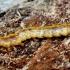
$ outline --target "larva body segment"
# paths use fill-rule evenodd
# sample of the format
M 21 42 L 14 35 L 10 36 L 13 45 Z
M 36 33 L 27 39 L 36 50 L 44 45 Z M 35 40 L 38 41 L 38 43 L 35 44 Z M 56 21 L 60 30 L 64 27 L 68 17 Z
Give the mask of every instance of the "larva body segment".
M 31 38 L 35 38 L 37 35 L 37 34 L 36 30 L 30 30 L 31 33 L 30 34 Z
M 67 36 L 68 32 L 68 28 L 66 26 L 65 28 L 63 27 L 62 26 L 60 34 L 64 36 Z
M 7 48 L 11 46 L 18 45 L 23 41 L 27 40 L 26 39 L 34 38 L 38 37 L 36 38 L 40 38 L 47 37 L 45 38 L 57 37 L 62 36 L 60 35 L 67 36 L 69 33 L 70 35 L 70 24 L 59 24 L 61 25 L 56 25 L 41 27 L 36 27 L 38 28 L 32 27 L 28 28 L 24 28 L 18 31 L 13 34 L 11 34 L 7 36 L 0 37 L 0 46 L 3 46 Z
M 53 30 L 52 28 L 52 33 L 54 37 L 59 37 L 61 32 L 59 28 L 54 28 Z
M 62 35 L 63 36 L 67 36 L 68 32 L 69 28 L 68 30 L 69 26 L 68 28 L 66 27 L 60 27 L 58 28 L 54 29 L 56 28 L 52 29 L 52 33 L 54 37 L 58 37 Z
M 52 29 L 47 29 L 45 30 L 44 31 L 44 37 L 51 38 L 53 36 L 52 33 Z
M 37 30 L 39 31 L 35 30 L 34 29 L 35 35 L 35 37 L 40 38 L 42 38 L 43 34 L 42 35 L 42 30 Z
M 0 46 L 8 47 L 11 46 L 12 43 L 11 42 L 9 38 L 5 39 L 4 37 L 4 39 L 0 38 Z M 14 45 L 14 41 L 13 39 L 13 43 Z
M 38 33 L 39 31 L 38 35 L 39 33 L 38 38 L 43 38 L 44 36 L 44 31 L 46 30 L 39 30 Z
M 33 33 L 32 32 L 28 30 L 27 32 L 26 30 L 26 38 L 30 39 L 32 37 Z

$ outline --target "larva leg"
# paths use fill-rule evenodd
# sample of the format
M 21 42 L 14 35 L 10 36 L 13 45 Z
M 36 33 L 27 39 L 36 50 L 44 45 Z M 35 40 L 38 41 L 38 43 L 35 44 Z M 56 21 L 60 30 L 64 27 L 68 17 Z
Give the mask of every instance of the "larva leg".
M 7 46 L 8 47 L 6 47 L 8 52 L 12 51 L 11 50 L 11 48 Z

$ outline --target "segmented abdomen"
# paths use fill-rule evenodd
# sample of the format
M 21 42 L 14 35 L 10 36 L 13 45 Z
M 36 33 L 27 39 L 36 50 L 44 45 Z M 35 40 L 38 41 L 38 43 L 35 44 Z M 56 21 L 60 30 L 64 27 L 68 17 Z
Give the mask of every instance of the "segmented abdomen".
M 0 46 L 3 46 L 7 48 L 11 46 L 18 45 L 23 41 L 27 39 L 33 38 L 37 38 L 35 37 L 39 38 L 43 38 L 44 37 L 49 38 L 54 37 L 58 37 L 62 35 L 63 36 L 68 36 L 66 35 L 70 34 L 70 24 L 58 24 L 60 25 L 56 25 L 41 27 L 36 27 L 24 28 L 18 31 L 13 34 L 7 35 L 9 36 L 0 37 Z

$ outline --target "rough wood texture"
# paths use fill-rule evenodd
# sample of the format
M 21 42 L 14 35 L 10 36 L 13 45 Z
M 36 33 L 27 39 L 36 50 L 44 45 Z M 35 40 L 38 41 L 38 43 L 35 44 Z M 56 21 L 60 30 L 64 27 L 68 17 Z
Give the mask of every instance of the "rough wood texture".
M 39 39 L 41 38 L 29 39 L 16 46 L 11 47 L 11 51 L 9 52 L 8 53 L 7 49 L 1 46 L 0 47 L 0 69 L 3 70 L 70 70 L 70 35 L 67 36 L 55 37 L 49 39 L 45 38 Z M 47 4 L 41 4 L 43 3 L 42 0 L 41 1 L 40 3 L 39 1 L 37 5 L 36 2 L 37 4 L 37 0 L 36 0 L 31 4 L 31 2 L 28 3 L 28 6 L 30 3 L 30 6 L 28 7 L 32 6 L 32 7 L 28 9 L 28 8 L 16 9 L 10 10 L 9 13 L 8 11 L 4 17 L 0 18 L 0 30 L 1 34 L 0 35 L 1 37 L 16 32 L 18 30 L 22 29 L 23 27 L 26 28 L 34 26 L 34 27 L 41 26 L 52 25 L 58 23 L 58 24 L 67 23 L 67 24 L 70 23 L 70 0 L 53 0 L 52 1 L 49 5 L 48 7 Z M 50 1 L 52 0 L 50 0 L 48 0 Z

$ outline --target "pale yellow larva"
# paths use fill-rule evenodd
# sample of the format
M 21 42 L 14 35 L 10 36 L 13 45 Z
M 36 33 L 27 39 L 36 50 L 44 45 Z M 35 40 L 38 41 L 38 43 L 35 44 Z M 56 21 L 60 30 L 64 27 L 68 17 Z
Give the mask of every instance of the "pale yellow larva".
M 23 41 L 27 40 L 26 39 L 34 38 L 38 37 L 36 38 L 43 38 L 44 37 L 49 38 L 54 37 L 58 37 L 62 35 L 63 36 L 68 36 L 66 35 L 70 34 L 70 24 L 58 24 L 60 25 L 56 25 L 41 27 L 34 27 L 24 28 L 18 31 L 13 34 L 10 34 L 7 36 L 0 37 L 0 46 L 7 47 L 5 48 L 10 48 L 11 46 L 18 45 Z

